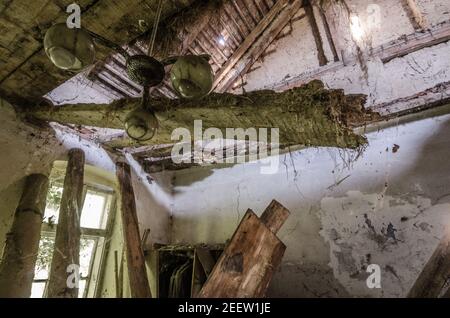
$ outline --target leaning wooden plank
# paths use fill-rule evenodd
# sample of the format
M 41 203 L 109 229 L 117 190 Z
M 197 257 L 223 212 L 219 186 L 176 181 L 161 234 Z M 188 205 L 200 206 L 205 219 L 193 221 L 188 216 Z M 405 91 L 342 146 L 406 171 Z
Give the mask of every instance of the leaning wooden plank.
M 72 275 L 78 270 L 80 249 L 80 219 L 82 207 L 82 201 L 85 155 L 81 149 L 73 149 L 69 151 L 66 173 L 60 207 L 58 223 L 48 285 L 48 292 L 47 294 L 49 298 L 78 298 L 78 287 L 75 274 L 71 280 L 69 275 Z
M 231 298 L 236 297 L 241 298 L 264 297 L 269 284 L 276 269 L 279 265 L 284 254 L 286 247 L 266 225 L 257 217 L 253 211 L 248 210 L 225 250 L 221 256 L 204 286 L 198 295 L 199 298 Z
M 34 276 L 35 265 L 38 253 L 42 221 L 45 212 L 46 200 L 49 182 L 47 176 L 39 174 L 35 174 L 27 177 L 22 195 L 18 206 L 15 212 L 13 224 L 10 232 L 8 233 L 2 261 L 0 267 L 0 298 L 29 298 L 31 294 L 32 283 Z
M 289 210 L 287 209 L 277 201 L 273 200 L 263 213 L 260 218 L 261 222 L 263 222 L 269 230 L 276 234 L 287 219 L 290 214 Z
M 124 241 L 126 248 L 128 275 L 130 284 L 131 296 L 134 298 L 151 298 L 151 293 L 147 275 L 144 255 L 141 243 L 141 238 L 139 232 L 139 227 L 136 209 L 135 198 L 131 178 L 131 170 L 129 165 L 120 161 L 116 166 L 120 189 L 121 207 L 123 229 Z
M 152 99 L 151 104 L 161 124 L 157 134 L 148 144 L 169 144 L 177 141 L 171 139 L 172 132 L 178 128 L 187 128 L 194 137 L 194 120 L 202 120 L 202 129 L 217 128 L 226 136 L 226 128 L 269 128 L 279 128 L 280 144 L 289 145 L 324 146 L 347 148 L 356 148 L 366 143 L 365 137 L 354 134 L 351 128 L 379 118 L 378 114 L 364 109 L 365 95 L 345 95 L 343 90 L 327 90 L 321 81 L 312 81 L 306 85 L 279 93 L 267 90 L 250 92 L 244 95 L 224 94 L 212 94 L 200 100 L 173 100 L 166 98 Z M 140 104 L 140 99 L 124 99 L 108 104 L 80 104 L 55 107 L 34 107 L 23 113 L 36 119 L 71 124 L 123 129 L 125 120 L 129 112 Z
M 422 271 L 408 294 L 408 298 L 435 298 L 440 295 L 444 286 L 450 275 L 450 226 L 447 226 L 444 236 L 428 262 Z

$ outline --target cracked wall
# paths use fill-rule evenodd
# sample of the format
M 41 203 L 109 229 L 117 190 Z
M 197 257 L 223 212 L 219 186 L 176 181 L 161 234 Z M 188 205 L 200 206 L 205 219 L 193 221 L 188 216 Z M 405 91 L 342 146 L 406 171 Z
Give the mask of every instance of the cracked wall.
M 369 145 L 361 156 L 349 151 L 327 148 L 304 149 L 280 156 L 279 171 L 274 175 L 260 175 L 261 163 L 249 163 L 221 169 L 206 167 L 176 172 L 174 180 L 174 192 L 172 238 L 174 243 L 222 243 L 229 239 L 248 207 L 260 214 L 273 198 L 278 200 L 293 213 L 279 233 L 287 248 L 282 264 L 271 284 L 269 295 L 279 297 L 404 297 L 435 248 L 443 234 L 443 226 L 450 222 L 449 164 L 450 146 L 450 106 L 445 106 L 439 114 L 431 112 L 377 126 L 368 133 Z M 342 88 L 348 93 L 364 93 L 368 95 L 367 107 L 389 104 L 390 111 L 398 111 L 407 107 L 423 105 L 450 96 L 450 43 L 441 43 L 384 63 L 373 51 L 389 41 L 415 32 L 407 14 L 398 1 L 380 0 L 372 2 L 381 6 L 381 25 L 373 26 L 367 37 L 360 43 L 361 55 L 358 61 L 355 39 L 351 36 L 346 9 L 335 5 L 327 13 L 341 61 L 319 68 L 314 40 L 306 19 L 297 20 L 284 30 L 289 35 L 273 43 L 267 50 L 267 54 L 255 64 L 242 81 L 246 91 L 267 88 L 281 88 L 319 78 L 331 88 Z M 447 1 L 424 1 L 417 1 L 430 27 L 449 20 L 450 6 Z M 381 289 L 369 289 L 365 283 L 369 274 L 365 271 L 369 264 L 379 264 L 382 274 Z M 367 1 L 347 0 L 350 9 L 359 16 L 364 26 L 368 21 Z M 324 49 L 329 61 L 334 61 L 328 42 L 324 40 Z M 320 16 L 315 10 L 322 38 L 326 39 Z
M 279 233 L 279 237 L 288 246 L 281 266 L 271 285 L 269 295 L 277 297 L 342 297 L 347 296 L 368 297 L 404 297 L 443 235 L 443 225 L 450 222 L 450 195 L 448 185 L 450 181 L 450 114 L 432 118 L 411 120 L 405 123 L 391 122 L 387 128 L 377 127 L 367 134 L 369 146 L 357 160 L 352 152 L 329 148 L 315 148 L 305 149 L 280 156 L 279 171 L 273 175 L 260 175 L 261 162 L 242 164 L 227 168 L 202 167 L 175 173 L 172 238 L 173 243 L 222 243 L 229 239 L 248 207 L 260 215 L 273 198 L 289 208 L 292 214 Z M 382 289 L 367 289 L 365 266 L 373 263 L 380 265 L 382 272 Z
M 293 22 L 291 26 L 287 26 L 285 31 L 292 27 L 292 33 L 273 43 L 267 50 L 270 54 L 259 60 L 253 66 L 251 72 L 244 76 L 245 90 L 249 91 L 270 88 L 282 88 L 291 85 L 296 86 L 314 79 L 321 79 L 329 88 L 342 88 L 348 93 L 363 93 L 368 95 L 367 107 L 393 102 L 401 98 L 409 98 L 416 95 L 426 95 L 438 99 L 449 96 L 450 66 L 450 44 L 446 42 L 414 52 L 403 57 L 394 59 L 384 64 L 377 53 L 392 40 L 401 39 L 406 35 L 414 34 L 414 29 L 406 13 L 399 1 L 379 0 L 370 2 L 359 0 L 345 0 L 351 11 L 359 17 L 365 35 L 359 43 L 355 41 L 351 33 L 347 10 L 341 5 L 325 6 L 327 17 L 340 61 L 334 62 L 329 43 L 327 40 L 320 15 L 315 11 L 324 45 L 324 49 L 329 62 L 327 66 L 319 68 L 317 52 L 311 30 L 306 18 Z M 419 1 L 419 6 L 430 28 L 450 19 L 450 5 L 447 1 L 439 0 L 437 1 Z M 426 94 L 426 90 L 433 88 L 444 82 L 447 88 L 437 96 Z M 379 14 L 380 24 L 372 22 L 374 10 L 369 6 L 375 4 L 380 8 Z M 359 58 L 356 44 L 361 50 Z M 241 92 L 238 87 L 235 92 Z
M 109 154 L 93 141 L 82 139 L 69 130 L 59 127 L 44 129 L 25 124 L 17 117 L 11 105 L 0 99 L 0 200 L 1 204 L 0 217 L 0 252 L 3 248 L 4 238 L 10 227 L 11 219 L 21 194 L 21 183 L 25 176 L 35 173 L 48 173 L 52 163 L 56 160 L 66 160 L 67 150 L 73 148 L 80 148 L 84 150 L 87 164 L 96 168 L 97 173 L 109 180 L 115 180 L 115 167 L 114 160 Z M 161 174 L 155 182 L 150 183 L 146 174 L 128 158 L 133 166 L 132 175 L 133 183 L 138 201 L 137 208 L 142 233 L 146 228 L 152 228 L 148 245 L 154 242 L 163 243 L 169 240 L 169 219 L 170 199 L 166 193 L 171 193 L 170 174 Z

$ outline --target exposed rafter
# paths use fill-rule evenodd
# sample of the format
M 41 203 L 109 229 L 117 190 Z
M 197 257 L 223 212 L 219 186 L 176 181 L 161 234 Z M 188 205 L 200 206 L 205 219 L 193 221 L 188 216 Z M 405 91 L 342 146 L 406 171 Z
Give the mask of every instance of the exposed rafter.
M 222 94 L 212 94 L 200 100 L 172 100 L 167 98 L 153 99 L 152 106 L 161 122 L 161 128 L 155 138 L 148 143 L 153 144 L 163 144 L 172 143 L 171 136 L 175 128 L 184 127 L 190 130 L 192 137 L 194 130 L 194 120 L 202 119 L 203 129 L 212 128 L 219 128 L 226 137 L 226 127 L 244 128 L 279 128 L 280 143 L 285 145 L 330 146 L 349 148 L 355 148 L 366 142 L 365 138 L 354 134 L 350 128 L 376 118 L 377 115 L 364 109 L 365 95 L 345 95 L 343 90 L 327 90 L 320 81 L 315 81 L 304 86 L 280 93 L 276 93 L 272 91 L 256 91 L 244 95 Z M 46 107 L 34 108 L 26 113 L 36 119 L 81 125 L 122 129 L 127 114 L 139 104 L 139 99 L 127 99 L 116 101 L 111 104 L 84 104 L 68 105 L 50 108 Z M 131 146 L 129 142 L 121 146 Z
M 43 37 L 48 27 L 57 22 L 64 22 L 68 15 L 59 0 L 43 1 L 14 0 L 9 2 L 3 9 L 0 19 L 0 27 L 6 26 L 7 36 L 0 45 L 7 49 L 0 51 L 1 59 L 8 61 L 7 65 L 1 65 L 0 78 L 0 92 L 1 96 L 14 104 L 39 101 L 43 96 L 74 75 L 70 72 L 58 70 L 47 57 L 43 48 Z M 82 2 L 82 25 L 90 30 L 103 36 L 119 44 L 126 44 L 146 32 L 152 23 L 157 2 L 153 0 L 131 0 L 123 1 L 87 0 Z M 184 1 L 164 1 L 163 18 L 168 17 L 192 4 L 194 0 Z M 98 48 L 97 53 L 97 59 L 102 60 L 111 53 L 108 49 Z M 137 24 L 140 20 L 146 22 L 143 28 Z
M 299 0 L 290 1 L 288 0 L 278 0 L 268 13 L 246 38 L 239 48 L 238 48 L 216 76 L 214 86 L 218 92 L 226 92 L 230 87 L 239 77 L 247 72 L 254 63 L 274 40 L 290 20 L 298 11 L 301 7 L 303 1 Z

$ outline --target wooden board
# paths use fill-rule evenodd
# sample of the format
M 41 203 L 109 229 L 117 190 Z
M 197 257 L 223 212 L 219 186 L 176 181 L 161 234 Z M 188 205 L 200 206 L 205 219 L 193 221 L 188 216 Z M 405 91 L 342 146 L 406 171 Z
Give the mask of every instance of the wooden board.
M 61 200 L 59 213 L 59 217 L 51 266 L 50 271 L 47 296 L 50 298 L 78 298 L 78 287 L 72 288 L 67 283 L 70 272 L 70 266 L 76 265 L 80 265 L 80 238 L 81 234 L 80 225 L 80 218 L 82 210 L 82 202 L 84 178 L 85 153 L 80 149 L 70 149 L 68 157 L 68 161 Z
M 241 298 L 264 297 L 272 276 L 274 272 L 279 265 L 284 254 L 286 247 L 276 236 L 273 232 L 268 229 L 256 215 L 253 211 L 248 210 L 241 223 L 232 238 L 230 243 L 225 250 L 218 261 L 211 274 L 198 296 L 200 298 Z
M 126 247 L 127 265 L 130 284 L 131 296 L 134 298 L 151 298 L 151 293 L 147 275 L 145 261 L 139 231 L 139 227 L 136 209 L 135 198 L 131 178 L 130 166 L 125 163 L 117 163 L 117 174 L 120 187 L 121 207 L 123 230 L 124 240 Z

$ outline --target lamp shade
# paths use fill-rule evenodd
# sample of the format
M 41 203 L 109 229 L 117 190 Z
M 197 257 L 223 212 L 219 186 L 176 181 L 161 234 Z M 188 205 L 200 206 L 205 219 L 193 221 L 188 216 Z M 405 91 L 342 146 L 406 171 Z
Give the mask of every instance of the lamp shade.
M 139 107 L 129 113 L 125 121 L 125 129 L 129 137 L 137 141 L 146 141 L 152 139 L 156 133 L 157 129 L 159 128 L 159 124 L 157 119 L 153 113 L 145 108 Z
M 177 91 L 180 96 L 184 98 L 199 98 L 209 94 L 212 89 L 214 77 L 213 71 L 209 63 L 205 57 L 193 55 L 186 55 L 178 58 L 171 70 L 171 80 L 173 88 Z
M 47 55 L 54 65 L 63 70 L 79 71 L 93 63 L 95 56 L 95 49 L 92 37 L 85 30 L 75 28 L 71 29 L 64 23 L 54 25 L 47 30 L 44 39 L 44 47 Z
M 127 73 L 130 78 L 135 82 L 146 87 L 152 87 L 158 85 L 163 81 L 165 74 L 164 65 L 157 60 L 149 56 L 143 55 L 135 55 L 128 58 L 127 63 Z

